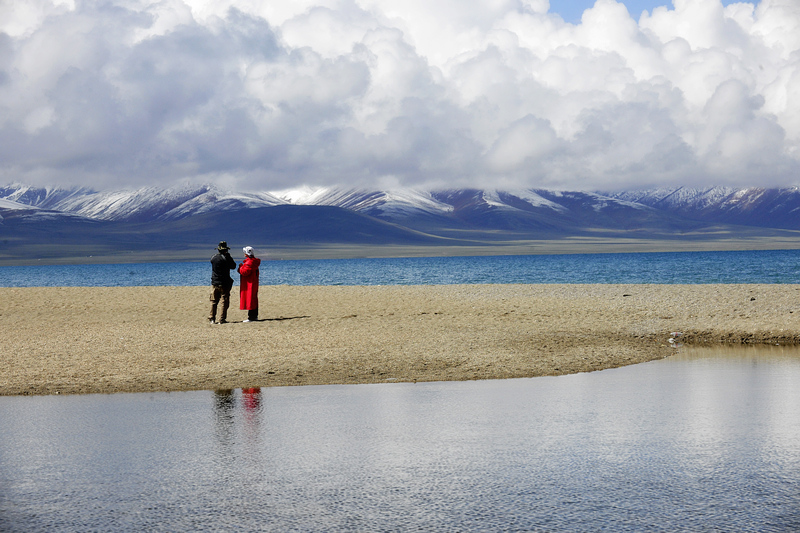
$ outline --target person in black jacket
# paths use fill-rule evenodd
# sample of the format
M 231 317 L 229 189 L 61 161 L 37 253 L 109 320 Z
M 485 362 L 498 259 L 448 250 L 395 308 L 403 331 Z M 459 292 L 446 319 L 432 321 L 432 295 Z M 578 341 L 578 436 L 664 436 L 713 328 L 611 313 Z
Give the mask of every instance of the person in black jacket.
M 211 258 L 212 272 L 211 278 L 212 290 L 210 298 L 211 304 L 211 311 L 208 319 L 210 324 L 216 323 L 216 314 L 219 301 L 222 300 L 222 306 L 220 317 L 219 324 L 223 324 L 227 322 L 227 313 L 229 306 L 231 289 L 233 285 L 233 279 L 229 272 L 237 267 L 236 261 L 231 256 L 229 252 L 229 248 L 226 241 L 221 241 L 217 248 L 218 253 Z

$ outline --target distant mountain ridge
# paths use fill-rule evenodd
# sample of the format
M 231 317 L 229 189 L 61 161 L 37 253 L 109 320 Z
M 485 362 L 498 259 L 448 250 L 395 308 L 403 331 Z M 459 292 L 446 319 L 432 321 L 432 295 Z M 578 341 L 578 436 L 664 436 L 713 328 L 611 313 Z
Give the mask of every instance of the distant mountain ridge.
M 800 187 L 770 188 L 747 188 L 713 187 L 704 189 L 680 188 L 622 192 L 610 194 L 614 198 L 626 200 L 701 221 L 750 226 L 800 230 Z
M 224 192 L 212 186 L 159 188 L 155 187 L 99 192 L 83 188 L 36 188 L 23 185 L 12 185 L 0 189 L 0 198 L 33 207 L 84 216 L 90 219 L 136 222 L 144 222 L 156 220 L 175 220 L 211 211 L 221 211 L 278 205 L 285 202 L 266 193 L 258 194 Z
M 16 184 L 0 187 L 0 209 L 11 209 L 13 204 L 78 215 L 97 220 L 139 222 L 176 220 L 210 212 L 220 212 L 283 205 L 327 206 L 338 207 L 388 221 L 408 221 L 416 217 L 444 217 L 470 224 L 485 225 L 492 216 L 502 225 L 503 215 L 522 217 L 535 213 L 548 223 L 598 219 L 602 213 L 612 213 L 625 225 L 619 217 L 652 211 L 667 216 L 675 216 L 707 222 L 790 229 L 800 229 L 800 189 L 796 187 L 774 188 L 734 188 L 728 187 L 692 188 L 682 187 L 613 192 L 556 191 L 533 188 L 507 191 L 486 189 L 426 190 L 409 189 L 384 191 L 348 188 L 303 188 L 274 192 L 244 192 L 226 191 L 211 185 L 162 188 L 154 187 L 99 192 L 84 188 L 39 188 Z
M 617 192 L 563 191 L 532 189 L 371 190 L 341 187 L 319 188 L 305 187 L 282 191 L 245 192 L 229 191 L 211 185 L 102 191 L 79 188 L 40 188 L 16 184 L 0 187 L 0 243 L 10 248 L 32 242 L 53 242 L 50 248 L 81 246 L 116 249 L 207 245 L 221 234 L 242 234 L 251 242 L 307 245 L 345 243 L 424 245 L 465 245 L 585 237 L 677 239 L 687 235 L 746 232 L 745 227 L 800 231 L 800 190 L 796 187 L 774 188 L 744 188 L 716 187 L 697 189 L 682 187 Z

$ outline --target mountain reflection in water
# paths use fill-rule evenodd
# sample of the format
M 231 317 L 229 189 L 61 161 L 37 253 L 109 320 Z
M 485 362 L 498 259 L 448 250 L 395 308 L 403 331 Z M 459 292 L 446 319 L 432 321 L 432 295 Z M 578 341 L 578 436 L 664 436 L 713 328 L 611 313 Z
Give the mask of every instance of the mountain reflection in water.
M 491 381 L 237 389 L 211 392 L 0 398 L 0 531 L 233 529 L 260 530 L 512 530 L 595 531 L 688 530 L 783 531 L 800 530 L 800 354 L 796 348 L 707 350 L 681 349 L 670 359 L 619 369 L 569 376 Z

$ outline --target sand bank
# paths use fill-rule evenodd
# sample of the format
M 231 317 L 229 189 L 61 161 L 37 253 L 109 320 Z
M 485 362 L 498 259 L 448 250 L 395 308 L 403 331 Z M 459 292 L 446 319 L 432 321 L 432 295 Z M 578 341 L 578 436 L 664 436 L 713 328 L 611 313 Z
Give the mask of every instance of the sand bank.
M 3 305 L 0 316 L 3 345 L 0 354 L 0 395 L 172 391 L 317 384 L 487 379 L 555 375 L 598 370 L 662 358 L 674 353 L 670 337 L 685 343 L 745 343 L 800 344 L 800 285 L 460 285 L 450 286 L 305 287 L 265 286 L 260 289 L 261 322 L 241 323 L 247 312 L 238 310 L 238 294 L 235 286 L 228 325 L 209 325 L 208 320 L 208 287 L 0 288 Z

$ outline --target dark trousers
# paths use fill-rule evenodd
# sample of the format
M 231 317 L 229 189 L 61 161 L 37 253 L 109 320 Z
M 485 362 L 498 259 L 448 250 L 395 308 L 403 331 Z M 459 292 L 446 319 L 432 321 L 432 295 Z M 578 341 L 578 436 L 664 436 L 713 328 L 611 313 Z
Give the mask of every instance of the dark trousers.
M 257 320 L 258 318 L 258 308 L 254 309 L 248 310 L 248 320 L 253 321 Z

